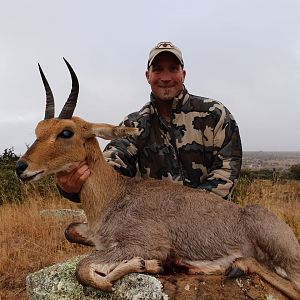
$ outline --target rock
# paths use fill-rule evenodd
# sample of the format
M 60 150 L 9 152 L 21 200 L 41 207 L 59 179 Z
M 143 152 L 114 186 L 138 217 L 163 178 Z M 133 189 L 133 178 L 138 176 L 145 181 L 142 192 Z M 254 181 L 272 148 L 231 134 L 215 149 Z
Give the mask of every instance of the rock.
M 152 276 L 134 273 L 126 276 L 115 283 L 113 289 L 113 293 L 103 292 L 89 287 L 85 287 L 79 284 L 74 276 L 77 263 L 86 256 L 82 255 L 71 259 L 65 262 L 48 267 L 27 276 L 26 281 L 27 292 L 29 300 L 93 300 L 97 299 L 104 300 L 172 300 L 234 300 L 265 299 L 288 300 L 288 298 L 269 284 L 264 281 L 256 274 L 252 274 L 235 279 L 229 279 L 222 275 L 188 275 L 175 273 L 173 274 Z
M 45 209 L 47 210 L 42 210 L 40 213 L 41 216 L 46 217 L 78 217 L 81 221 L 86 220 L 86 216 L 84 210 L 80 209 Z
M 113 300 L 130 300 L 151 300 L 166 300 L 168 299 L 167 295 L 163 292 L 162 284 L 155 277 L 143 274 L 138 274 L 134 273 L 126 276 L 115 283 L 112 293 L 104 292 L 89 287 L 85 287 L 79 284 L 74 276 L 77 263 L 85 256 L 78 256 L 63 263 L 57 264 L 28 275 L 26 279 L 26 285 L 28 297 L 29 300 L 90 300 L 99 299 L 104 300 L 108 299 Z

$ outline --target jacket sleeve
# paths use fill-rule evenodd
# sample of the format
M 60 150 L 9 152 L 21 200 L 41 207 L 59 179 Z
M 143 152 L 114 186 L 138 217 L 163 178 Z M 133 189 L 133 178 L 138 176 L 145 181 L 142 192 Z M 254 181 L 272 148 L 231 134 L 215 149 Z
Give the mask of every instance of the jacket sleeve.
M 220 104 L 217 110 L 220 112 L 217 123 L 214 129 L 213 150 L 213 162 L 211 167 L 208 171 L 208 176 L 206 180 L 198 186 L 200 188 L 205 189 L 213 192 L 219 195 L 225 199 L 229 200 L 232 190 L 236 186 L 240 173 L 242 161 L 242 146 L 238 127 L 236 122 L 230 112 L 221 104 Z
M 116 171 L 126 176 L 135 177 L 137 172 L 137 149 L 134 142 L 134 139 L 130 138 L 123 138 L 121 139 L 114 140 L 108 143 L 103 152 L 103 154 L 108 163 L 114 167 Z
M 108 163 L 114 167 L 116 171 L 117 171 L 123 175 L 131 177 L 135 177 L 137 173 L 137 154 L 138 150 L 136 144 L 136 137 L 130 136 L 132 137 L 123 138 L 110 141 L 106 146 L 103 152 L 103 154 Z M 125 118 L 125 119 L 120 125 L 128 126 L 129 127 L 133 127 L 137 125 L 132 122 L 132 116 L 130 115 Z

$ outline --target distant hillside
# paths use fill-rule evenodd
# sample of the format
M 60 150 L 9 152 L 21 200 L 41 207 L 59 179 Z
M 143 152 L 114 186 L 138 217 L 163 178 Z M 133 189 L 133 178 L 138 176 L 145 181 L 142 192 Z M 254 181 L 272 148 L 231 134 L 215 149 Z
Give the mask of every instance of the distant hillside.
M 277 170 L 284 170 L 289 168 L 293 165 L 300 164 L 300 151 L 294 152 L 290 152 L 280 151 L 276 152 L 264 151 L 243 151 L 243 161 L 242 168 L 246 169 L 271 169 L 275 168 Z

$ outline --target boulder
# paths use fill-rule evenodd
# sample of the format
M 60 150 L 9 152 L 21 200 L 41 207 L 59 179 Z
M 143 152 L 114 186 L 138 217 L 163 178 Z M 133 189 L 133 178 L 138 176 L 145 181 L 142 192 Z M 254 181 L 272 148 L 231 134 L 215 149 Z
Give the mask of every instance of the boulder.
M 82 221 L 86 221 L 86 218 L 84 210 L 80 209 L 45 209 L 40 212 L 40 215 L 44 217 L 62 217 L 60 218 L 69 217 L 76 217 L 80 219 Z
M 74 275 L 77 263 L 85 256 L 78 256 L 65 262 L 48 267 L 28 275 L 26 279 L 26 287 L 28 296 L 28 300 L 90 300 L 99 299 L 104 300 L 108 299 L 113 300 L 117 300 L 121 299 L 126 300 L 144 300 L 148 299 L 159 300 L 168 300 L 167 296 L 163 291 L 162 285 L 159 280 L 154 277 L 143 274 L 130 274 L 115 283 L 113 288 L 113 292 L 109 293 L 100 291 L 89 287 L 85 287 L 78 283 Z

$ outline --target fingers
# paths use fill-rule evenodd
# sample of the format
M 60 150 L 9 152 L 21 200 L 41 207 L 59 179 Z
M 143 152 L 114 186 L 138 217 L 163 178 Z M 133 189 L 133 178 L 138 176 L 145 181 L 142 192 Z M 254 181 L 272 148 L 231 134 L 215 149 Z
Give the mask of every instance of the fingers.
M 71 176 L 70 183 L 72 182 L 76 187 L 80 187 L 78 192 L 79 192 L 83 184 L 89 176 L 90 175 L 90 171 L 87 165 L 86 164 L 78 168 L 76 172 L 74 172 Z
M 85 162 L 87 161 L 79 161 L 81 162 L 76 162 L 70 165 L 69 170 L 65 171 L 58 172 L 57 175 L 59 177 L 63 175 L 65 175 L 69 174 L 74 171 L 78 170 L 80 168 L 87 163 Z
M 89 176 L 90 175 L 90 171 L 86 163 L 87 162 L 79 162 L 81 163 L 77 163 L 72 171 L 68 172 L 61 172 L 57 173 L 56 178 L 57 183 L 62 190 L 68 193 L 78 193 L 80 190 L 83 184 Z

